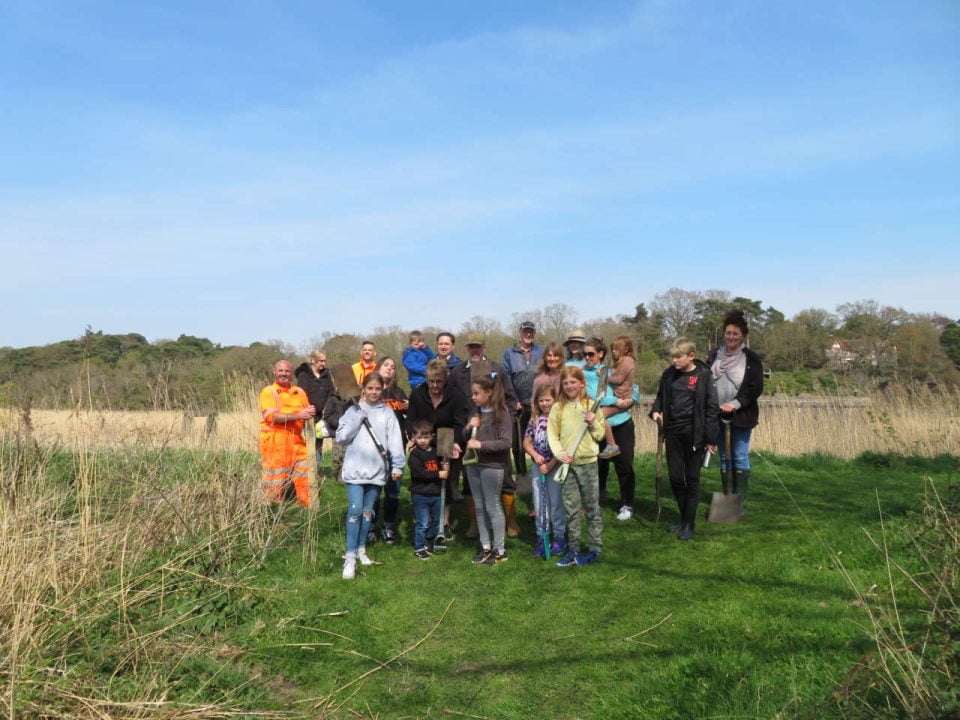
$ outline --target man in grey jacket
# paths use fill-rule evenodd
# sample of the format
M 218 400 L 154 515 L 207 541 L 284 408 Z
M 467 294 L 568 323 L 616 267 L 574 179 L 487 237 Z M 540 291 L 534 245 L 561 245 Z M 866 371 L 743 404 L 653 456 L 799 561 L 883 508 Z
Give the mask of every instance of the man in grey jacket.
M 535 324 L 530 321 L 523 321 L 519 328 L 519 340 L 503 353 L 502 364 L 509 375 L 517 398 L 514 410 L 519 419 L 514 424 L 513 452 L 514 462 L 517 474 L 523 475 L 527 472 L 525 456 L 522 446 L 523 433 L 530 419 L 533 384 L 537 371 L 537 367 L 543 355 L 544 347 L 535 343 Z

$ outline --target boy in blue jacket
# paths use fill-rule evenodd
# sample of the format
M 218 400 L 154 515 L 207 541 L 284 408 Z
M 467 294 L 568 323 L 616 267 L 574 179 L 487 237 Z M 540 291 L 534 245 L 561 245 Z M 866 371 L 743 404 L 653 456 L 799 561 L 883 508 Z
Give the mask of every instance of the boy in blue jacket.
M 405 349 L 402 358 L 402 362 L 408 373 L 410 389 L 414 389 L 425 381 L 426 364 L 436 356 L 428 345 L 424 342 L 421 331 L 415 330 L 409 334 L 409 347 Z

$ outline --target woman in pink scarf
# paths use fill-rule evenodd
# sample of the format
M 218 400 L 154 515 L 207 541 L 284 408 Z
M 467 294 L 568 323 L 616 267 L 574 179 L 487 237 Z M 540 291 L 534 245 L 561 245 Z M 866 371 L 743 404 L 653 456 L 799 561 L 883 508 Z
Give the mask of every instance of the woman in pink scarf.
M 744 344 L 749 331 L 744 314 L 741 310 L 730 310 L 724 318 L 724 345 L 712 352 L 708 359 L 717 388 L 721 418 L 731 421 L 732 455 L 734 474 L 733 492 L 742 496 L 741 515 L 745 514 L 750 475 L 749 448 L 752 431 L 758 423 L 759 416 L 758 399 L 764 388 L 762 363 L 759 356 Z M 720 442 L 721 470 L 726 469 L 725 444 Z

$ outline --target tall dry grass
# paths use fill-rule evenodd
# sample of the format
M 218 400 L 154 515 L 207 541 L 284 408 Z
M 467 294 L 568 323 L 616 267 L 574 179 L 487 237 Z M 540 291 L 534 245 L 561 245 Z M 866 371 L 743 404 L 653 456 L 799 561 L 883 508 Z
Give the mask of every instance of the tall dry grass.
M 826 396 L 806 397 L 773 396 L 761 398 L 760 423 L 753 433 L 751 446 L 759 451 L 788 456 L 820 453 L 847 459 L 855 458 L 866 452 L 891 453 L 932 457 L 944 453 L 960 453 L 960 390 L 933 390 L 921 387 L 910 391 L 901 389 L 871 394 L 865 397 Z M 646 416 L 648 404 L 635 413 L 638 453 L 656 449 L 656 427 Z
M 860 585 L 846 569 L 839 555 L 833 555 L 834 562 L 849 584 L 865 617 L 864 630 L 875 647 L 856 663 L 843 683 L 825 704 L 835 703 L 845 718 L 910 718 L 918 720 L 935 720 L 960 717 L 960 485 L 948 485 L 941 494 L 933 482 L 929 482 L 919 516 L 903 537 L 903 530 L 889 530 L 883 520 L 882 506 L 880 536 L 866 535 L 883 559 L 887 570 L 885 583 L 868 588 Z
M 824 453 L 849 460 L 866 452 L 891 452 L 909 455 L 932 456 L 960 451 L 960 391 L 919 389 L 911 392 L 900 390 L 873 394 L 866 397 L 823 396 L 799 398 L 779 396 L 761 398 L 761 418 L 751 444 L 758 450 L 781 455 Z M 82 410 L 61 411 L 45 410 L 33 412 L 34 435 L 42 444 L 54 443 L 63 447 L 126 447 L 132 444 L 150 447 L 168 446 L 199 449 L 226 449 L 256 452 L 259 415 L 256 406 L 256 390 L 251 386 L 232 404 L 236 409 L 218 414 L 212 432 L 207 433 L 207 418 L 171 411 L 147 411 L 137 412 Z M 656 449 L 655 425 L 647 418 L 649 400 L 634 411 L 638 453 Z M 18 426 L 19 410 L 0 410 L 0 429 Z
M 261 499 L 257 464 L 246 454 L 223 451 L 224 442 L 201 453 L 174 452 L 169 449 L 178 434 L 154 418 L 150 434 L 124 425 L 129 432 L 110 433 L 112 419 L 81 411 L 46 417 L 6 417 L 0 440 L 0 718 L 222 718 L 241 714 L 227 692 L 215 705 L 190 702 L 192 688 L 179 686 L 181 664 L 213 650 L 202 646 L 205 633 L 183 633 L 183 627 L 214 627 L 238 597 L 250 597 L 246 581 L 259 556 L 275 540 L 280 514 Z

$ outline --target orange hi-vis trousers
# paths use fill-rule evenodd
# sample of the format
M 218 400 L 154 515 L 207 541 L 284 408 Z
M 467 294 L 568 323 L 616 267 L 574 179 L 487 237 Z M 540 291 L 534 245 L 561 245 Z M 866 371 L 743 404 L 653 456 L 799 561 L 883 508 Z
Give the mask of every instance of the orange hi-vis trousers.
M 304 392 L 295 386 L 285 389 L 275 383 L 263 389 L 260 398 L 260 406 L 263 418 L 260 429 L 260 448 L 262 463 L 262 488 L 267 499 L 273 502 L 281 502 L 285 500 L 292 484 L 297 503 L 303 506 L 309 506 L 309 487 L 308 452 L 302 432 L 304 423 L 300 421 L 290 422 L 284 425 L 272 425 L 272 415 L 276 412 L 291 414 L 310 405 Z

